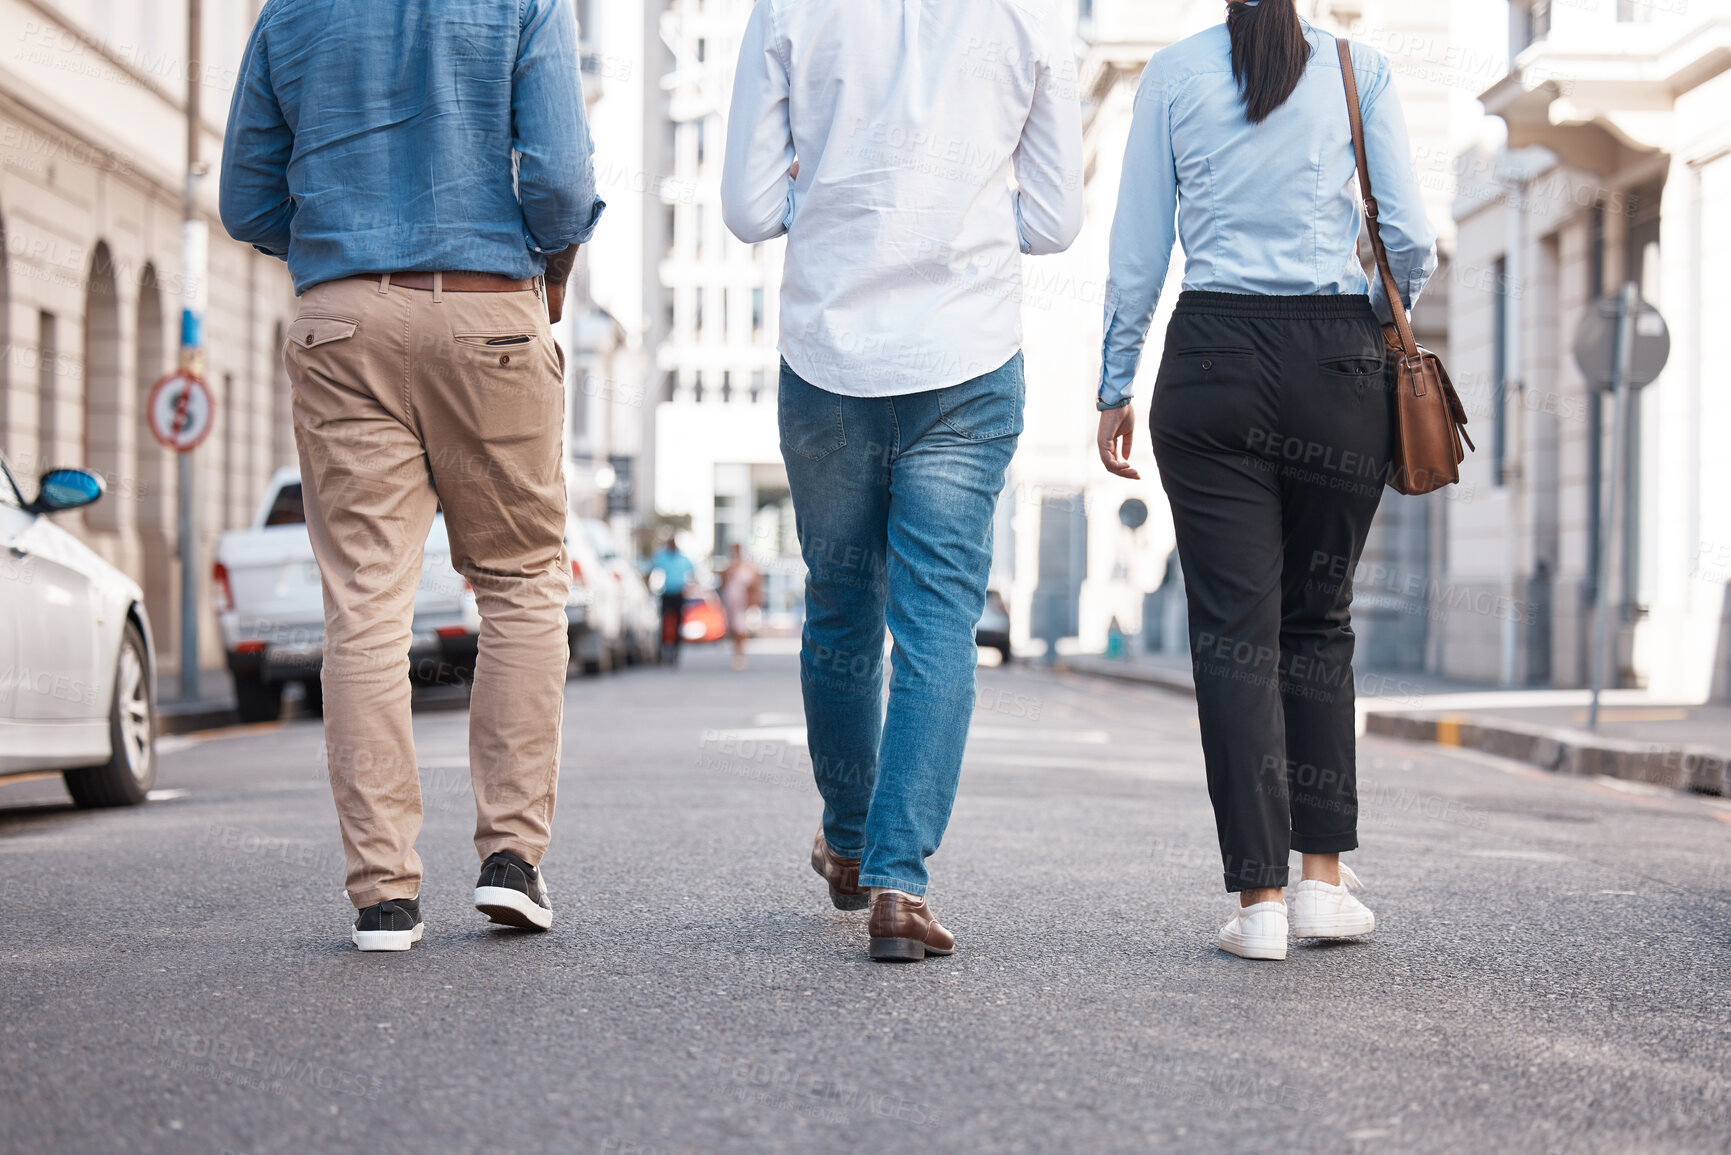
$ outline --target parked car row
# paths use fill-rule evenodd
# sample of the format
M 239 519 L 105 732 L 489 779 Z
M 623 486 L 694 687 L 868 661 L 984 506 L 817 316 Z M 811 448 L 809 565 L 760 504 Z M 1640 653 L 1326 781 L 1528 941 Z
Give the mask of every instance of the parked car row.
M 612 529 L 603 521 L 570 515 L 567 519 L 565 543 L 572 570 L 572 591 L 567 604 L 572 660 L 588 675 L 652 660 L 657 656 L 658 617 L 655 602 L 644 582 L 620 548 Z
M 274 474 L 251 526 L 220 535 L 212 575 L 215 605 L 241 720 L 254 723 L 279 717 L 287 684 L 301 683 L 306 707 L 316 713 L 321 705 L 319 676 L 323 653 L 323 610 L 320 577 L 307 532 L 299 471 L 288 467 Z M 569 516 L 564 539 L 573 577 L 566 610 L 573 664 L 586 674 L 595 674 L 654 657 L 656 624 L 653 600 L 640 577 L 624 559 L 606 522 Z M 421 683 L 465 682 L 473 675 L 481 622 L 473 590 L 454 568 L 443 513 L 436 514 L 424 545 L 411 629 L 410 677 Z
M 91 504 L 105 493 L 102 478 L 82 469 L 51 469 L 30 492 L 0 456 L 0 776 L 59 770 L 75 802 L 83 808 L 144 802 L 155 778 L 156 662 L 151 626 L 139 586 L 48 517 Z M 308 537 L 299 472 L 291 468 L 275 472 L 250 526 L 220 535 L 211 574 L 215 610 L 241 720 L 260 723 L 280 716 L 287 686 L 299 682 L 309 711 L 322 708 L 323 612 L 320 574 Z M 570 516 L 564 534 L 573 580 L 566 608 L 573 665 L 588 675 L 658 658 L 661 648 L 659 603 L 605 521 Z M 452 567 L 444 517 L 437 514 L 426 539 L 411 628 L 410 677 L 425 682 L 462 681 L 472 675 L 481 623 L 473 591 Z M 681 631 L 685 641 L 714 641 L 725 632 L 720 603 L 715 591 L 695 586 L 687 596 Z

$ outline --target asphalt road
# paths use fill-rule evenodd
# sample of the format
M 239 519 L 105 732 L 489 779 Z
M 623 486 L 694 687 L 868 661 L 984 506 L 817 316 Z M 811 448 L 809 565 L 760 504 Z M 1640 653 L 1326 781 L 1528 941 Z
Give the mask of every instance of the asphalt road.
M 416 728 L 425 789 L 426 939 L 406 956 L 354 952 L 317 721 L 165 743 L 158 799 L 135 811 L 75 812 L 52 780 L 0 788 L 0 1150 L 38 1152 L 1054 1152 L 1694 1152 L 1731 1150 L 1731 807 L 1717 800 L 1551 776 L 1512 764 L 1369 739 L 1361 746 L 1362 850 L 1351 856 L 1380 924 L 1370 942 L 1294 949 L 1287 963 L 1249 963 L 1213 949 L 1225 915 L 1191 702 L 1165 692 L 1021 668 L 985 670 L 961 797 L 934 872 L 933 906 L 960 939 L 953 959 L 892 967 L 866 961 L 864 915 L 835 912 L 805 860 L 819 808 L 802 747 L 786 742 L 801 721 L 794 659 L 773 655 L 734 675 L 720 653 L 691 653 L 682 671 L 638 671 L 569 685 L 561 797 L 547 869 L 558 921 L 545 937 L 489 930 L 467 901 L 476 871 L 462 709 L 421 711 Z

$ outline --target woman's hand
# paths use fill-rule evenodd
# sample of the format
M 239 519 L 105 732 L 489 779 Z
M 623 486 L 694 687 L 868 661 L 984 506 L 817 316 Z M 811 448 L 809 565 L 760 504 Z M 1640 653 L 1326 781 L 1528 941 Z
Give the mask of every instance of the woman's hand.
M 1117 408 L 1100 411 L 1097 444 L 1103 465 L 1111 474 L 1133 480 L 1140 480 L 1139 472 L 1129 463 L 1134 427 L 1134 404 L 1127 404 Z

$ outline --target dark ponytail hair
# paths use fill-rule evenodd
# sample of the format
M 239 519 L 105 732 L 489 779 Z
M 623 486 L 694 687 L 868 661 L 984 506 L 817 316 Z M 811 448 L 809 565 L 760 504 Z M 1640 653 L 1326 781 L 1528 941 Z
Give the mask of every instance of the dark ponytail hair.
M 1232 73 L 1242 95 L 1248 122 L 1259 123 L 1286 101 L 1303 77 L 1311 52 L 1293 0 L 1261 0 L 1257 2 L 1234 0 L 1228 4 L 1227 25 L 1231 43 Z

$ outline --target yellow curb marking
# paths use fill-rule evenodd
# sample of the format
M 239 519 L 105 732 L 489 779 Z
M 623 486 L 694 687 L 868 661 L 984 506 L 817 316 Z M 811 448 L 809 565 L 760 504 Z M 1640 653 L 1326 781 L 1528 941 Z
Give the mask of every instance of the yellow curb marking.
M 1452 715 L 1448 715 L 1437 719 L 1435 740 L 1437 744 L 1454 747 L 1460 747 L 1460 737 L 1461 717 Z

